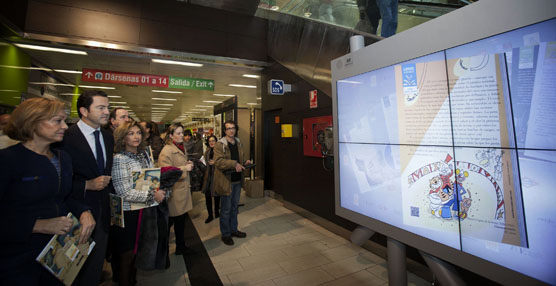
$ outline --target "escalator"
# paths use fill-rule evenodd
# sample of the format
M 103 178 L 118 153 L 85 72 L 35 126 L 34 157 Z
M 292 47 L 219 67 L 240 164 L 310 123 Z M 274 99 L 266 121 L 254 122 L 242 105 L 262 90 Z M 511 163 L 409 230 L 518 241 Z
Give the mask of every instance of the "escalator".
M 255 15 L 259 17 L 265 18 L 269 21 L 267 38 L 268 42 L 268 55 L 276 61 L 290 70 L 329 96 L 332 96 L 330 61 L 349 52 L 349 38 L 354 35 L 362 35 L 365 40 L 365 45 L 369 45 L 383 38 L 368 32 L 370 25 L 367 19 L 360 20 L 359 8 L 356 0 L 262 0 Z M 422 1 L 400 1 L 398 8 L 398 33 L 459 8 L 470 3 L 468 1 L 454 0 L 427 0 Z

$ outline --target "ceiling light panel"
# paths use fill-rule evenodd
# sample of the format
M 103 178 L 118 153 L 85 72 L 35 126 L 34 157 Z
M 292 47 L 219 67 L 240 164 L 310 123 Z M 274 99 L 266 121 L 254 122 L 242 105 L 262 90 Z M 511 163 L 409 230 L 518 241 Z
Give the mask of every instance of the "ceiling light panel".
M 159 90 L 152 90 L 152 92 L 159 93 L 163 93 L 178 94 L 183 94 L 183 92 L 179 91 L 175 91 Z
M 165 64 L 180 65 L 194 67 L 202 67 L 203 65 L 203 64 L 188 62 L 176 61 L 168 60 L 156 59 L 152 59 L 152 62 Z
M 258 87 L 254 85 L 250 85 L 236 84 L 228 84 L 228 86 L 235 87 L 250 88 L 256 88 Z
M 247 74 L 243 74 L 242 77 L 251 78 L 257 78 L 261 77 L 259 75 Z
M 55 48 L 43 46 L 30 45 L 24 44 L 14 44 L 17 46 L 21 48 L 28 49 L 45 51 L 56 52 L 72 54 L 83 55 L 87 55 L 87 53 L 83 51 L 71 50 L 69 49 Z

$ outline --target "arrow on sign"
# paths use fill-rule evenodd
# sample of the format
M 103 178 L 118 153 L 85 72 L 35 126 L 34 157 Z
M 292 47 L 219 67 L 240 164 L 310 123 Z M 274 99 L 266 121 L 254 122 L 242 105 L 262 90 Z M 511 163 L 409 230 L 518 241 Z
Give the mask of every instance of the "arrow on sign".
M 209 82 L 208 84 L 211 88 L 214 84 L 212 82 Z
M 277 84 L 280 88 L 281 90 L 283 88 L 281 84 L 279 83 L 281 82 L 276 82 L 276 86 Z
M 91 72 L 87 72 L 85 75 L 88 77 L 86 78 L 90 78 L 93 74 Z

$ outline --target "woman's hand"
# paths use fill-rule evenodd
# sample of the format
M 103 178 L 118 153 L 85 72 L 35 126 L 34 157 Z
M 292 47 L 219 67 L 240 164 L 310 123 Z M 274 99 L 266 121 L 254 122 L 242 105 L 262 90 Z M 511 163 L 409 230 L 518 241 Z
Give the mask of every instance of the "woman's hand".
M 67 233 L 70 229 L 73 224 L 72 219 L 64 216 L 48 219 L 37 219 L 33 228 L 33 233 L 54 234 L 63 235 Z
M 92 215 L 89 211 L 84 211 L 81 215 L 79 220 L 81 225 L 82 225 L 79 243 L 81 244 L 86 242 L 89 238 L 93 231 L 96 225 L 96 223 L 93 216 Z
M 215 163 L 214 159 L 210 159 L 208 162 L 209 165 L 214 165 Z
M 193 162 L 191 161 L 187 161 L 186 165 L 185 166 L 181 166 L 180 169 L 183 171 L 188 171 L 188 172 L 192 170 L 193 168 Z
M 163 190 L 157 190 L 159 191 L 155 191 L 154 195 L 154 199 L 157 203 L 161 203 L 165 198 L 166 192 Z

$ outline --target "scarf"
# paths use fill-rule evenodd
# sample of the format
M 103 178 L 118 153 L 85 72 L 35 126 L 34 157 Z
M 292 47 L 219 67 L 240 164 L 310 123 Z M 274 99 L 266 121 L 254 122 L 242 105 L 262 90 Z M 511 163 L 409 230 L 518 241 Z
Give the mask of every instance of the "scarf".
M 173 144 L 179 148 L 177 149 L 180 149 L 185 155 L 185 148 L 183 142 L 181 143 L 177 143 L 174 141 L 173 140 Z

